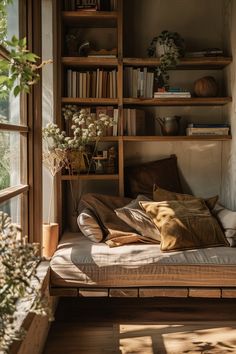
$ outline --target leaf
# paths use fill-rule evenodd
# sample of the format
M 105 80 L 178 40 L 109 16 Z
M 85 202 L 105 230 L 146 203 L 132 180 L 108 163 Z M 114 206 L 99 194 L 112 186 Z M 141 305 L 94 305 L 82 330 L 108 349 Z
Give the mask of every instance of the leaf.
M 15 97 L 19 94 L 21 90 L 19 85 L 15 86 L 15 87 L 13 92 Z
M 0 85 L 8 81 L 9 77 L 7 76 L 0 76 Z
M 40 58 L 35 54 L 33 53 L 26 53 L 24 56 L 26 60 L 30 61 L 31 62 L 36 62 L 36 59 Z

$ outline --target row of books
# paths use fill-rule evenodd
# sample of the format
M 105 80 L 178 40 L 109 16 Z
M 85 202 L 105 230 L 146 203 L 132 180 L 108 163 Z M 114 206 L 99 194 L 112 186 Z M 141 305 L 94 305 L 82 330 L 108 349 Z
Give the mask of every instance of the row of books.
M 142 68 L 125 67 L 124 72 L 124 96 L 126 97 L 139 98 L 137 97 L 152 98 L 153 96 L 154 74 L 154 72 L 150 71 L 148 71 L 147 67 Z
M 124 135 L 131 136 L 133 136 L 138 135 L 136 136 L 146 135 L 146 128 L 145 113 L 143 110 L 139 109 L 124 109 L 123 116 L 123 129 Z
M 186 134 L 187 136 L 198 135 L 228 135 L 230 130 L 230 126 L 227 124 L 200 124 L 190 123 L 186 129 Z
M 117 8 L 117 1 L 119 0 L 64 0 L 64 10 L 67 11 L 79 11 L 83 10 L 88 11 L 115 11 Z
M 80 72 L 69 69 L 67 71 L 67 96 L 74 98 L 78 97 L 79 98 L 117 98 L 117 70 L 107 71 L 98 68 L 97 70 L 92 71 Z

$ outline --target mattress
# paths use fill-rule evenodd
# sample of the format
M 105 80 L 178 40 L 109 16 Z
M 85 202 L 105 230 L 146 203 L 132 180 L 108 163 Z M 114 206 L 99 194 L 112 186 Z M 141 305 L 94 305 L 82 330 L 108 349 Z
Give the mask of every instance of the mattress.
M 104 243 L 93 243 L 80 233 L 65 233 L 62 238 L 57 250 L 50 262 L 51 285 L 55 287 L 127 287 L 184 286 L 215 286 L 219 287 L 228 286 L 236 286 L 236 248 L 226 247 L 219 247 L 164 253 L 160 252 L 160 246 L 155 244 L 132 244 L 111 248 Z

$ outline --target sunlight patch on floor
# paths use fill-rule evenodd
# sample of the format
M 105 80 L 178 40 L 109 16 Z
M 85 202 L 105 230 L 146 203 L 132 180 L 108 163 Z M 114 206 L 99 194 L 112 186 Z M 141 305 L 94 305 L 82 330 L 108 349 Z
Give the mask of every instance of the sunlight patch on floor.
M 170 324 L 162 324 L 158 325 L 154 324 L 145 324 L 141 325 L 129 324 L 120 324 L 119 328 L 120 336 L 119 340 L 120 344 L 120 352 L 123 354 L 192 354 L 219 354 L 236 353 L 236 322 L 224 322 L 220 324 L 215 322 L 201 322 L 203 323 Z

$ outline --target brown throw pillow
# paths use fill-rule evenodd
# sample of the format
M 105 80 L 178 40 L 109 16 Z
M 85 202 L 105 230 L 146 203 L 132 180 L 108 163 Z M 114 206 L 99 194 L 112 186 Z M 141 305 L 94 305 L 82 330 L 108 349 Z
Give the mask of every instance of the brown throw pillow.
M 146 213 L 140 206 L 139 201 L 150 201 L 150 199 L 143 195 L 139 195 L 136 199 L 131 201 L 129 204 L 121 208 L 115 209 L 116 215 L 127 224 L 134 229 L 140 234 L 145 237 L 149 237 L 151 242 L 160 243 L 161 239 L 159 230 L 150 218 Z
M 177 157 L 174 155 L 169 156 L 171 157 L 155 161 L 132 166 L 125 167 L 125 195 L 132 198 L 136 198 L 138 194 L 143 194 L 152 199 L 153 185 L 156 184 L 163 188 L 176 192 L 181 193 L 182 191 L 178 172 L 177 163 Z
M 157 202 L 165 201 L 178 200 L 182 201 L 186 200 L 190 200 L 199 199 L 204 200 L 208 208 L 211 210 L 214 208 L 218 200 L 218 196 L 216 196 L 204 199 L 195 197 L 195 196 L 187 194 L 177 193 L 172 192 L 161 188 L 158 186 L 154 185 L 153 192 L 153 200 Z
M 171 251 L 176 251 L 200 248 L 223 246 L 230 246 L 224 235 L 216 219 L 211 214 L 209 210 L 206 206 L 203 200 L 195 199 L 196 200 L 176 201 L 152 202 L 140 202 L 140 204 L 153 221 L 158 228 L 161 234 L 161 250 L 166 252 Z

